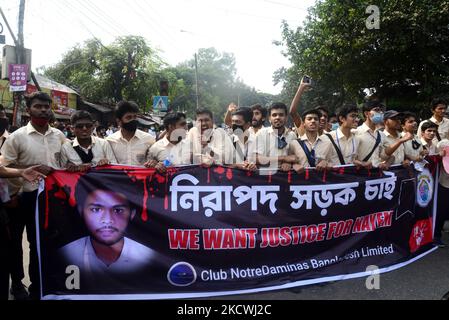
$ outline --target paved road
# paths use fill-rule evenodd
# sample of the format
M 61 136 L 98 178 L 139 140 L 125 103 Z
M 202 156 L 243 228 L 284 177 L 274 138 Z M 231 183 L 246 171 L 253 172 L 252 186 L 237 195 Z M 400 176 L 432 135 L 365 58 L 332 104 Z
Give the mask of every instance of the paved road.
M 361 278 L 346 280 L 325 284 L 302 287 L 300 291 L 296 293 L 291 290 L 284 290 L 255 294 L 221 297 L 218 299 L 249 300 L 255 300 L 259 299 L 270 300 L 332 300 L 336 299 L 341 300 L 440 300 L 443 295 L 449 291 L 449 247 L 438 249 L 419 260 L 399 269 L 386 273 L 380 275 L 380 290 L 368 290 L 365 285 L 366 278 Z M 449 238 L 447 233 L 443 238 L 448 244 Z

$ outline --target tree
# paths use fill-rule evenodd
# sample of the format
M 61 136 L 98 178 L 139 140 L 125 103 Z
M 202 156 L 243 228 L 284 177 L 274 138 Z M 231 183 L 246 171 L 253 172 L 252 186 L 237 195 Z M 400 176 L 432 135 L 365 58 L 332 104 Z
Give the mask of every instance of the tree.
M 133 100 L 145 108 L 150 103 L 152 95 L 157 95 L 161 71 L 164 64 L 153 49 L 147 44 L 144 38 L 135 36 L 119 37 L 115 42 L 108 46 L 104 46 L 96 39 L 86 41 L 83 47 L 75 47 L 65 54 L 61 62 L 45 70 L 44 74 L 56 81 L 63 83 L 76 89 L 87 99 L 96 102 L 102 102 L 115 103 L 123 99 Z
M 306 103 L 312 103 L 321 100 L 333 106 L 340 105 L 344 100 L 361 101 L 366 95 L 365 89 L 370 89 L 382 99 L 386 100 L 390 107 L 420 110 L 422 106 L 427 105 L 432 96 L 444 94 L 449 88 L 449 30 L 448 26 L 449 2 L 444 0 L 398 1 L 381 0 L 376 3 L 380 10 L 380 29 L 368 29 L 365 22 L 369 16 L 365 11 L 371 2 L 359 0 L 320 0 L 309 10 L 309 14 L 302 27 L 292 31 L 286 22 L 283 23 L 282 42 L 277 44 L 286 46 L 285 54 L 290 60 L 293 67 L 278 70 L 274 77 L 277 82 L 284 81 L 283 95 L 291 99 L 303 75 L 307 74 L 317 81 L 313 92 L 308 93 Z
M 273 100 L 272 95 L 261 93 L 243 83 L 240 79 L 236 79 L 235 59 L 234 55 L 226 52 L 220 53 L 214 48 L 203 48 L 198 50 L 198 76 L 199 98 L 200 107 L 209 109 L 213 112 L 216 122 L 221 123 L 228 106 L 231 102 L 237 102 L 240 96 L 240 105 L 247 106 L 257 103 L 267 104 Z M 196 92 L 195 63 L 194 59 L 190 59 L 171 69 L 178 79 L 182 79 L 186 89 L 181 96 L 177 96 L 175 101 L 173 102 L 174 106 L 185 105 L 185 109 L 189 110 L 189 115 L 193 117 L 196 106 Z

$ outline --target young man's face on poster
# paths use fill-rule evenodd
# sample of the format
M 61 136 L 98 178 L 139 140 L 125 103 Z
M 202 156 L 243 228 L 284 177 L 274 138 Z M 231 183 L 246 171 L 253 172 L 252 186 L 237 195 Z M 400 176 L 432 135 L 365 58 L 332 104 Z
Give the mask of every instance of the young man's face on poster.
M 104 190 L 96 190 L 98 191 L 91 192 L 87 198 L 83 208 L 82 215 L 85 222 L 86 226 L 94 240 L 102 244 L 110 246 L 122 240 L 129 222 L 135 216 L 135 211 L 131 209 L 128 201 L 124 195 L 116 192 Z

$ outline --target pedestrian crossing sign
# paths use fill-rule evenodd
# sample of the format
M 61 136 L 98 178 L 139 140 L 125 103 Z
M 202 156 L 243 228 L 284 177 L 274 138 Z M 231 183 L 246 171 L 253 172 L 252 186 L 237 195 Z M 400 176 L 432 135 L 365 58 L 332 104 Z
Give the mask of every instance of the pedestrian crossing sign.
M 168 108 L 168 96 L 155 96 L 153 102 L 153 111 L 166 112 L 167 112 Z

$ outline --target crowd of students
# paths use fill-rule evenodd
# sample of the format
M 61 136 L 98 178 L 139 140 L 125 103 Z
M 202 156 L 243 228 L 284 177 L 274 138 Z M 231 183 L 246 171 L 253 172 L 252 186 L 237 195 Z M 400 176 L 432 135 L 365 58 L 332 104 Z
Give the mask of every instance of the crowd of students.
M 134 102 L 122 101 L 117 104 L 115 111 L 118 128 L 104 139 L 95 134 L 95 120 L 88 111 L 77 111 L 71 117 L 74 139 L 70 141 L 64 133 L 48 124 L 51 118 L 51 99 L 46 93 L 36 92 L 26 97 L 27 109 L 31 119 L 28 124 L 9 135 L 4 120 L 4 110 L 0 110 L 1 156 L 0 176 L 7 178 L 19 176 L 19 180 L 2 180 L 0 193 L 4 193 L 2 215 L 3 219 L 1 235 L 5 240 L 0 243 L 8 248 L 2 251 L 4 259 L 0 288 L 3 299 L 8 296 L 9 274 L 12 280 L 11 292 L 16 299 L 39 298 L 39 278 L 35 230 L 35 206 L 38 186 L 36 180 L 49 174 L 54 169 L 64 169 L 74 172 L 88 170 L 93 167 L 114 164 L 143 166 L 165 172 L 167 167 L 196 164 L 204 166 L 220 165 L 252 171 L 268 167 L 272 172 L 277 170 L 302 172 L 308 166 L 324 171 L 334 166 L 351 164 L 368 169 L 375 168 L 386 170 L 392 165 L 410 166 L 417 163 L 423 165 L 427 155 L 445 155 L 444 148 L 449 146 L 449 119 L 445 118 L 447 103 L 440 99 L 432 100 L 431 107 L 433 117 L 418 124 L 418 118 L 412 113 L 387 110 L 380 101 L 367 101 L 360 110 L 356 104 L 346 104 L 337 109 L 335 114 L 331 116 L 325 107 L 307 109 L 300 114 L 298 108 L 301 97 L 310 85 L 302 82 L 289 108 L 283 103 L 274 103 L 267 109 L 260 105 L 245 107 L 229 106 L 224 121 L 226 125 L 223 129 L 214 125 L 214 115 L 207 109 L 196 110 L 195 125 L 188 131 L 186 115 L 178 112 L 168 113 L 163 120 L 165 130 L 156 136 L 138 129 L 137 116 L 140 108 Z M 439 201 L 449 196 L 449 175 L 442 169 L 438 194 L 438 215 L 434 241 L 442 247 L 441 230 L 449 212 L 448 201 Z M 22 261 L 22 236 L 25 226 L 30 244 L 30 261 L 29 272 L 31 284 L 27 291 L 23 283 L 24 273 Z M 287 128 L 287 120 L 290 115 L 294 125 L 293 129 Z M 362 114 L 364 122 L 359 121 Z

